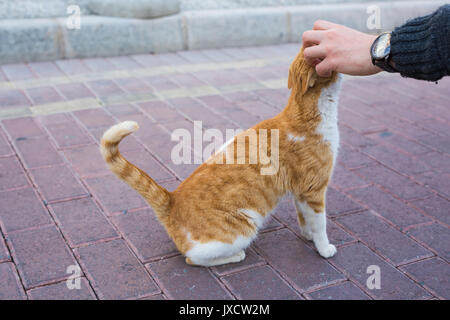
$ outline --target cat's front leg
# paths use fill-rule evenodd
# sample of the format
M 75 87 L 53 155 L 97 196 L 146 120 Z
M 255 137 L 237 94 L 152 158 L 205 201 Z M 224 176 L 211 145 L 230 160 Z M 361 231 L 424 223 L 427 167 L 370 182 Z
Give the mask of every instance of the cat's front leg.
M 295 199 L 295 204 L 300 221 L 301 223 L 300 213 L 304 221 L 304 225 L 302 226 L 302 234 L 309 240 L 313 241 L 319 253 L 322 257 L 327 258 L 334 256 L 337 251 L 335 246 L 331 244 L 328 239 L 326 227 L 326 217 L 325 206 L 320 204 L 320 201 L 309 202 L 306 200 L 302 201 Z

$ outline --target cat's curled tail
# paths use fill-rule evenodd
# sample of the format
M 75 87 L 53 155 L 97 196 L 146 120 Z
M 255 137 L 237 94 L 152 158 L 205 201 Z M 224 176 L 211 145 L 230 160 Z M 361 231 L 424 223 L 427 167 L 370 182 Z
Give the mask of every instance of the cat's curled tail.
M 111 171 L 127 183 L 144 197 L 154 210 L 158 219 L 163 222 L 167 216 L 171 206 L 171 193 L 157 183 L 143 171 L 132 164 L 123 157 L 120 153 L 118 147 L 121 140 L 130 134 L 136 131 L 139 127 L 137 123 L 133 121 L 124 121 L 109 128 L 102 136 L 100 149 L 104 159 L 107 163 Z

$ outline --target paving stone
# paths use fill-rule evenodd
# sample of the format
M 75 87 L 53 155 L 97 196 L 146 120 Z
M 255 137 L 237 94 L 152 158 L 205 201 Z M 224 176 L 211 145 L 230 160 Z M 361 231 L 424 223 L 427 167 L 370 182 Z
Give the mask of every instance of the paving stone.
M 350 169 L 363 167 L 372 164 L 376 164 L 375 160 L 372 159 L 357 150 L 354 149 L 345 144 L 341 144 L 338 155 L 337 161 L 338 165 L 343 165 L 345 168 Z
M 278 271 L 286 278 L 289 283 L 299 290 L 310 290 L 327 284 L 331 284 L 339 280 L 343 280 L 344 276 L 333 268 L 330 264 L 291 232 L 285 229 L 279 230 L 259 235 L 255 243 L 256 250 Z M 280 244 L 284 250 L 279 250 Z
M 23 80 L 28 80 L 36 78 L 36 77 L 31 70 L 26 64 L 7 64 L 9 65 L 4 65 L 1 67 L 8 80 L 12 81 Z
M 355 148 L 366 148 L 376 146 L 378 143 L 372 139 L 369 138 L 359 133 L 355 130 L 343 124 L 339 124 L 339 129 L 341 141 Z
M 414 238 L 424 243 L 428 246 L 432 248 L 440 256 L 450 262 L 450 250 L 448 246 L 450 242 L 450 229 L 434 222 L 433 224 L 429 225 L 420 226 L 416 228 L 410 229 L 407 233 Z
M 428 293 L 402 273 L 386 262 L 362 244 L 358 243 L 340 248 L 339 252 L 332 258 L 332 262 L 339 268 L 344 270 L 347 275 L 366 289 L 366 293 L 370 294 L 375 299 L 387 300 L 406 299 L 404 300 L 417 299 L 423 299 L 431 297 Z M 375 288 L 371 289 L 367 288 L 367 283 L 370 276 L 375 274 L 373 271 L 368 273 L 367 272 L 369 266 L 378 266 L 380 271 L 380 289 Z
M 9 157 L 5 158 L 0 158 L 0 191 L 24 186 L 29 185 L 28 181 L 20 164 L 16 157 Z
M 224 282 L 238 299 L 249 300 L 297 300 L 302 298 L 268 266 L 262 266 L 250 270 L 222 277 Z
M 430 221 L 430 219 L 418 211 L 413 209 L 403 202 L 374 186 L 370 186 L 365 188 L 352 190 L 348 191 L 352 198 L 360 202 L 365 204 L 370 208 L 399 227 L 403 228 L 420 223 Z
M 13 150 L 12 150 L 10 145 L 5 135 L 1 133 L 4 131 L 2 130 L 0 130 L 0 156 L 8 156 L 13 154 Z
M 333 217 L 343 213 L 353 212 L 360 211 L 364 209 L 361 205 L 357 203 L 341 192 L 336 190 L 335 188 L 329 187 L 327 191 L 326 198 L 326 208 L 328 216 Z
M 7 131 L 11 136 L 14 141 L 18 138 L 29 137 L 39 136 L 44 135 L 43 129 L 39 128 L 35 120 L 31 117 L 21 117 L 23 118 L 7 119 L 2 121 Z
M 74 200 L 56 203 L 49 206 L 55 217 L 60 228 L 72 247 L 85 243 L 92 242 L 103 239 L 108 239 L 118 237 L 118 235 L 112 226 L 108 221 L 94 202 L 92 198 L 84 198 Z
M 166 76 L 161 75 L 159 76 L 146 77 L 144 79 L 153 89 L 157 91 L 161 91 L 175 89 L 179 88 L 179 85 L 172 81 L 168 78 Z
M 148 206 L 142 197 L 124 182 L 113 175 L 104 176 L 85 179 L 87 184 L 108 214 L 119 212 L 126 210 L 141 208 Z
M 114 65 L 105 59 L 103 58 L 84 58 L 86 59 L 82 59 L 82 63 L 88 67 L 91 70 L 95 72 L 105 72 L 112 71 L 117 69 Z
M 401 149 L 405 152 L 409 153 L 413 155 L 421 155 L 427 153 L 431 151 L 431 149 L 424 146 L 413 141 L 407 139 L 401 135 L 391 131 L 382 131 L 384 132 L 379 132 L 368 135 L 368 137 L 372 138 L 381 142 L 389 145 L 394 148 Z
M 92 245 L 76 249 L 76 252 L 79 257 L 81 263 L 86 271 L 92 285 L 100 299 L 118 299 L 137 298 L 146 295 L 159 293 L 159 290 L 154 282 L 145 269 L 132 254 L 126 246 L 122 239 L 98 243 Z
M 72 120 L 71 115 L 68 113 L 62 112 L 64 113 L 58 113 L 46 115 L 40 115 L 35 117 L 37 123 L 41 124 L 43 126 L 57 124 L 64 123 Z
M 420 182 L 434 190 L 435 190 L 445 197 L 450 199 L 450 174 L 445 174 L 434 171 L 428 171 L 430 172 L 425 172 L 419 175 L 416 175 L 415 180 Z
M 64 73 L 58 68 L 54 62 L 49 62 L 45 61 L 43 62 L 36 62 L 28 63 L 28 65 L 32 71 L 40 77 L 42 78 L 59 77 L 63 77 Z
M 66 271 L 69 266 L 77 264 L 65 242 L 58 230 L 53 226 L 49 226 L 36 229 L 32 229 L 8 234 L 12 249 L 12 254 L 24 284 L 26 288 L 28 288 L 58 280 L 66 279 L 69 275 Z
M 381 186 L 385 189 L 401 198 L 406 200 L 423 198 L 430 195 L 430 191 L 418 184 L 381 165 L 371 165 L 366 167 L 353 170 L 353 172 L 363 177 L 368 182 L 373 182 Z
M 74 75 L 82 73 L 86 73 L 90 72 L 86 65 L 85 65 L 78 59 L 70 59 L 68 60 L 62 60 L 54 61 L 57 65 L 65 74 L 70 75 Z
M 68 160 L 80 176 L 83 177 L 91 176 L 108 174 L 110 171 L 106 163 L 101 155 L 98 145 L 91 144 L 79 147 L 67 149 L 64 150 L 64 154 Z
M 11 260 L 11 258 L 5 242 L 3 238 L 3 236 L 0 231 L 0 263 Z
M 8 233 L 16 230 L 50 224 L 51 220 L 41 201 L 32 188 L 26 188 L 22 189 L 0 192 L 0 220 L 4 232 Z
M 31 300 L 95 300 L 96 298 L 87 280 L 84 277 L 79 279 L 80 283 L 80 289 L 68 289 L 66 281 L 54 284 L 44 286 L 29 290 L 28 294 Z
M 331 181 L 331 185 L 336 188 L 343 189 L 347 189 L 360 188 L 366 186 L 370 184 L 351 171 L 346 169 L 341 166 L 337 166 L 334 170 Z
M 104 127 L 108 127 L 113 125 L 117 122 L 103 109 L 93 109 L 74 111 L 74 115 L 89 129 Z
M 56 102 L 61 101 L 65 100 L 64 99 L 53 87 L 40 87 L 36 88 L 30 88 L 26 90 L 29 97 L 31 98 L 33 105 L 43 104 Z
M 115 79 L 115 83 L 116 83 L 127 92 L 133 93 L 144 92 L 151 92 L 152 90 L 150 86 L 146 84 L 143 80 L 136 78 L 124 78 L 122 79 Z
M 413 158 L 402 154 L 393 149 L 389 148 L 385 146 L 378 145 L 378 146 L 369 147 L 364 149 L 364 153 L 365 153 L 374 158 L 378 161 L 395 170 L 395 171 L 409 175 L 415 175 L 426 171 L 430 169 L 423 163 L 418 161 Z
M 424 155 L 421 155 L 420 159 L 424 162 L 435 171 L 447 173 L 450 173 L 450 166 L 447 165 L 450 161 L 450 156 L 444 153 L 438 152 L 431 152 Z
M 420 284 L 426 288 L 439 296 L 443 299 L 449 299 L 450 295 L 450 267 L 448 263 L 438 258 L 432 258 L 403 266 L 400 268 Z
M 450 144 L 448 141 L 448 136 L 436 135 L 425 135 L 427 136 L 422 136 L 417 138 L 420 142 L 438 151 L 447 153 L 448 155 L 450 152 Z
M 43 166 L 56 165 L 62 163 L 62 159 L 50 142 L 48 138 L 44 136 L 40 136 L 35 138 L 20 138 L 15 141 L 15 143 L 22 157 L 25 164 L 28 168 L 34 168 Z
M 418 208 L 427 214 L 448 225 L 450 225 L 450 215 L 448 214 L 450 211 L 450 201 L 449 201 L 438 196 L 433 196 L 423 200 L 417 200 L 412 202 L 412 205 Z
M 368 295 L 364 293 L 361 289 L 351 282 L 347 281 L 340 284 L 332 286 L 309 293 L 308 294 L 312 299 L 317 300 L 366 300 L 370 299 Z
M 31 174 L 38 187 L 42 194 L 44 199 L 48 202 L 76 197 L 84 196 L 88 194 L 86 190 L 74 176 L 66 166 L 53 166 L 49 167 L 45 167 L 31 170 Z
M 186 264 L 184 257 L 180 256 L 170 258 L 150 263 L 146 265 L 157 282 L 162 289 L 165 295 L 172 299 L 203 300 L 220 300 L 233 298 L 229 294 L 218 282 L 207 268 L 191 266 Z
M 92 143 L 92 141 L 84 131 L 73 121 L 68 121 L 63 123 L 51 124 L 47 125 L 47 127 L 56 142 L 58 147 L 61 148 Z
M 1 90 L 0 93 L 0 108 L 5 108 L 19 106 L 29 106 L 32 104 L 29 100 L 21 90 L 18 90 L 14 89 L 12 90 Z
M 0 287 L 0 300 L 26 300 L 27 297 L 21 285 L 20 280 L 13 263 L 0 263 L 0 280 L 2 284 Z
M 119 86 L 111 80 L 96 80 L 94 81 L 90 81 L 86 83 L 87 85 L 97 96 L 102 97 L 111 95 L 120 94 L 124 92 Z
M 416 242 L 399 231 L 390 226 L 368 210 L 364 212 L 338 217 L 336 221 L 354 234 L 368 245 L 368 246 L 387 258 L 395 264 L 400 264 L 409 262 L 432 255 L 431 252 L 427 250 Z
M 138 300 L 166 300 L 165 296 L 162 294 L 155 294 L 157 295 L 153 295 L 141 298 Z
M 141 66 L 135 61 L 131 58 L 126 56 L 118 56 L 114 57 L 109 57 L 105 59 L 107 61 L 111 63 L 118 69 L 131 69 L 140 68 Z
M 245 250 L 246 254 L 246 258 L 242 261 L 237 263 L 233 263 L 217 266 L 210 268 L 219 276 L 237 272 L 261 265 L 266 264 L 265 260 L 262 257 L 255 253 L 253 249 L 249 248 Z
M 181 120 L 185 118 L 172 107 L 163 101 L 151 101 L 149 102 L 140 103 L 139 106 L 154 119 L 159 123 L 164 123 Z
M 116 216 L 112 218 L 113 222 L 124 236 L 138 256 L 140 260 L 145 262 L 158 257 L 165 256 L 169 256 L 177 253 L 178 251 L 173 242 L 168 235 L 164 227 L 158 221 L 152 209 L 146 209 L 134 212 L 129 212 Z
M 208 85 L 204 82 L 198 79 L 191 74 L 189 73 L 177 73 L 170 76 L 170 80 L 175 82 L 176 83 L 181 87 L 185 88 L 198 87 L 204 86 Z
M 68 83 L 66 84 L 61 84 L 56 86 L 57 89 L 63 94 L 65 98 L 69 100 L 76 99 L 91 97 L 94 97 L 93 93 L 83 84 L 81 83 Z

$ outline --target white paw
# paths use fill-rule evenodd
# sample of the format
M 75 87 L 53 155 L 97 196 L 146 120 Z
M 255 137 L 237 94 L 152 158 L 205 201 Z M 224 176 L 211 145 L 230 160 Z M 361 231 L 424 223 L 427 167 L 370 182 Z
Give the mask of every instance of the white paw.
M 322 248 L 318 248 L 319 253 L 322 257 L 327 258 L 329 258 L 335 255 L 337 251 L 336 247 L 330 243 Z
M 241 251 L 238 253 L 237 253 L 236 257 L 237 255 L 238 260 L 237 260 L 238 262 L 244 260 L 246 256 L 245 251 L 243 250 Z
M 312 231 L 304 227 L 302 228 L 301 229 L 301 235 L 306 239 L 312 241 L 310 240 L 314 240 L 313 239 Z

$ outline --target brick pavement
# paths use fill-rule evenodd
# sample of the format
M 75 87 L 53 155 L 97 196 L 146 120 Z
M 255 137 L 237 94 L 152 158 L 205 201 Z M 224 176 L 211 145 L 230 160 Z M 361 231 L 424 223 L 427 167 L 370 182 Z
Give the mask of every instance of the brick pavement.
M 450 218 L 450 117 L 449 78 L 434 84 L 385 75 L 362 78 L 346 78 L 341 95 L 340 112 L 341 150 L 328 197 L 329 235 L 338 248 L 337 256 L 327 260 L 320 257 L 312 244 L 300 236 L 293 207 L 288 198 L 282 201 L 256 241 L 248 250 L 246 260 L 240 263 L 210 268 L 198 268 L 187 266 L 148 206 L 135 192 L 108 171 L 98 151 L 98 142 L 104 130 L 116 122 L 127 119 L 138 121 L 142 129 L 121 144 L 123 153 L 171 191 L 193 171 L 196 165 L 174 165 L 169 154 L 176 143 L 170 140 L 170 133 L 179 127 L 194 131 L 193 121 L 202 121 L 203 128 L 246 128 L 280 111 L 285 105 L 289 92 L 286 87 L 288 66 L 300 46 L 291 44 L 271 47 L 196 51 L 175 53 L 9 65 L 0 68 L 0 281 L 0 299 L 364 299 L 450 299 L 449 271 Z M 366 285 L 369 265 L 378 265 L 381 272 L 381 289 L 369 289 Z M 80 290 L 69 290 L 65 282 L 73 275 L 66 270 L 69 265 L 79 266 Z

